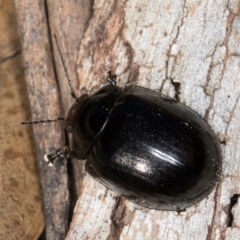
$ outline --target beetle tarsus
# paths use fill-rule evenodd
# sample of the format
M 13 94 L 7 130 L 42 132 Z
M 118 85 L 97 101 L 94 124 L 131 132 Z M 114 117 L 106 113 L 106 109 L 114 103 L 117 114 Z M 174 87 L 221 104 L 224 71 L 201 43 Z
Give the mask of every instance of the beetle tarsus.
M 108 74 L 107 81 L 112 85 L 116 85 L 116 80 L 117 76 L 113 74 L 109 71 Z
M 186 209 L 184 208 L 177 207 L 175 213 L 177 215 L 184 215 L 186 213 Z
M 175 91 L 175 96 L 173 97 L 177 100 L 176 101 L 180 102 L 181 100 L 181 81 L 177 80 L 171 79 L 171 82 L 174 87 Z
M 48 164 L 50 166 L 52 166 L 55 160 L 55 159 L 64 158 L 66 157 L 69 158 L 72 151 L 69 146 L 64 146 L 66 147 L 56 149 L 54 153 L 52 154 L 45 154 L 44 159 Z

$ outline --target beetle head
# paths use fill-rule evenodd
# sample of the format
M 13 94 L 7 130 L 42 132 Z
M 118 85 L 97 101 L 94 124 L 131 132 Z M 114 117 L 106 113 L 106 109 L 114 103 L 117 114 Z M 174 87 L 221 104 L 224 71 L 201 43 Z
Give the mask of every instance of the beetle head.
M 83 100 L 87 99 L 88 95 L 86 94 L 85 94 L 78 98 L 77 98 L 73 105 L 71 107 L 68 113 L 67 120 L 66 118 L 67 126 L 67 131 L 70 133 L 72 133 L 72 127 L 74 124 L 76 120 L 76 119 L 80 113 L 85 104 L 85 101 Z

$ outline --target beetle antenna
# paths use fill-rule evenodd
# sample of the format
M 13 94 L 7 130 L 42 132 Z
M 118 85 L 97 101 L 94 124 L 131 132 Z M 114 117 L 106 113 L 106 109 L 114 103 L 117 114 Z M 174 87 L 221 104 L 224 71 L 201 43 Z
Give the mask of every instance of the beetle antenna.
M 30 125 L 44 123 L 56 122 L 67 121 L 63 118 L 56 118 L 58 119 L 50 120 L 46 120 L 32 121 L 21 122 L 22 125 Z
M 58 43 L 56 35 L 54 33 L 55 40 L 58 50 L 60 56 L 64 69 L 65 74 L 68 81 L 69 86 L 71 91 L 71 95 L 74 99 L 78 99 L 77 98 L 76 94 L 72 86 L 72 82 L 69 76 L 65 61 L 64 60 L 63 56 Z

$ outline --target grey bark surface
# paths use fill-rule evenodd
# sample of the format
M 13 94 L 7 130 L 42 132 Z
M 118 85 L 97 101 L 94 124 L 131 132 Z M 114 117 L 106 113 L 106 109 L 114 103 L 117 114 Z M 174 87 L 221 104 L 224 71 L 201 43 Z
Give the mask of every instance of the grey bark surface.
M 90 20 L 83 37 L 74 35 L 79 33 L 80 29 L 72 31 L 71 20 L 61 9 L 71 9 L 73 2 L 65 3 L 62 8 L 52 7 L 48 12 L 49 19 L 54 18 L 57 25 L 50 25 L 50 31 L 53 37 L 54 32 L 59 36 L 63 53 L 78 96 L 84 93 L 91 94 L 102 86 L 107 84 L 105 80 L 109 70 L 118 76 L 117 82 L 120 87 L 131 83 L 149 88 L 170 96 L 174 95 L 171 79 L 181 81 L 181 102 L 194 109 L 207 120 L 219 137 L 223 154 L 223 171 L 219 184 L 208 198 L 193 206 L 181 215 L 177 215 L 173 212 L 159 211 L 140 207 L 118 196 L 101 185 L 86 173 L 83 166 L 83 162 L 79 162 L 76 189 L 76 194 L 80 195 L 76 205 L 71 225 L 66 239 L 197 239 L 238 239 L 240 235 L 240 207 L 238 203 L 240 176 L 239 146 L 240 134 L 240 104 L 239 100 L 240 92 L 239 82 L 240 58 L 240 1 L 236 0 L 230 1 L 175 1 L 163 0 L 155 2 L 144 1 L 94 1 L 93 15 L 88 15 Z M 63 67 L 57 59 L 57 73 L 65 115 L 70 106 L 69 88 L 64 77 Z M 59 112 L 52 112 L 52 103 L 47 97 L 43 103 L 44 113 L 48 111 L 52 118 L 59 116 Z M 42 152 L 48 148 L 61 146 L 60 142 L 50 140 L 47 145 L 41 145 Z M 43 94 L 56 97 L 58 93 L 54 90 Z M 30 96 L 31 105 L 37 105 L 36 97 Z M 54 175 L 59 173 L 55 166 L 51 171 Z M 234 195 L 236 199 L 235 206 L 230 200 Z M 62 137 L 55 135 L 57 131 L 53 132 L 54 140 Z M 65 186 L 59 186 L 59 190 L 66 191 Z M 55 19 L 65 19 L 67 26 L 62 22 Z M 37 133 L 35 141 L 40 141 Z M 66 38 L 67 33 L 74 36 Z M 42 85 L 46 86 L 46 77 Z M 33 120 L 37 114 L 33 112 Z M 23 56 L 27 51 L 25 46 Z M 42 130 L 43 126 L 37 128 Z
M 239 99 L 240 41 L 240 1 L 152 1 L 116 1 L 112 3 L 104 1 L 96 1 L 94 7 L 94 13 L 81 45 L 79 56 L 78 72 L 81 87 L 92 93 L 99 88 L 99 81 L 102 86 L 108 69 L 112 71 L 118 75 L 118 83 L 121 87 L 128 83 L 132 83 L 153 89 L 160 89 L 163 94 L 173 96 L 173 88 L 170 80 L 180 80 L 182 84 L 182 97 L 181 101 L 195 110 L 207 120 L 219 137 L 226 144 L 221 145 L 223 153 L 223 172 L 219 184 L 209 197 L 189 209 L 183 215 L 177 215 L 173 212 L 156 211 L 142 208 L 122 198 L 116 198 L 116 194 L 106 189 L 87 175 L 83 180 L 83 186 L 82 193 L 78 201 L 70 230 L 66 239 L 200 239 L 236 239 L 240 237 L 239 220 L 239 206 L 238 202 L 231 209 L 230 198 L 235 194 L 239 194 L 239 175 L 240 171 L 239 156 L 239 133 L 240 129 L 239 116 L 240 104 Z

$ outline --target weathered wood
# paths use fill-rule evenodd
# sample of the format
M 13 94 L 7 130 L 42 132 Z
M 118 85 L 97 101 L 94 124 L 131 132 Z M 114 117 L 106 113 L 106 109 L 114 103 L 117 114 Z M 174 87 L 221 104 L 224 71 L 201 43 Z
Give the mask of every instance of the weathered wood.
M 71 79 L 73 87 L 78 97 L 80 93 L 77 91 L 80 83 L 78 80 L 77 70 L 77 60 L 80 44 L 86 28 L 88 27 L 88 23 L 92 13 L 92 0 L 72 1 L 68 1 L 67 6 L 64 0 L 56 2 L 50 1 L 47 2 L 49 26 L 53 43 L 54 55 L 54 59 L 56 66 L 57 80 L 60 87 L 61 100 L 64 111 L 64 116 L 67 116 L 69 108 L 75 100 L 71 97 L 70 90 L 59 54 L 54 37 L 56 35 Z M 68 167 L 69 173 L 70 183 L 71 200 L 73 205 L 75 205 L 77 198 L 81 192 L 82 181 L 84 165 L 84 161 L 72 160 Z
M 78 46 L 86 26 L 87 20 L 91 13 L 91 1 L 68 1 L 68 5 L 63 1 L 43 1 L 39 0 L 34 2 L 30 1 L 15 1 L 18 19 L 19 34 L 21 39 L 23 60 L 28 89 L 33 120 L 46 119 L 54 119 L 64 115 L 62 108 L 62 101 L 65 110 L 69 108 L 70 97 L 70 93 L 62 66 L 58 64 L 60 60 L 58 52 L 55 51 L 55 57 L 53 57 L 52 48 L 52 43 L 55 49 L 54 33 L 56 34 L 67 65 L 73 79 L 73 84 L 76 88 L 76 62 Z M 52 124 L 37 125 L 33 127 L 44 197 L 45 214 L 46 222 L 46 233 L 47 239 L 63 239 L 66 235 L 69 223 L 69 214 L 71 206 L 69 210 L 70 198 L 76 197 L 74 192 L 69 198 L 69 190 L 68 188 L 71 184 L 70 191 L 80 189 L 79 185 L 82 163 L 78 161 L 73 163 L 73 166 L 69 165 L 69 169 L 67 169 L 66 161 L 60 161 L 55 163 L 53 168 L 49 168 L 43 161 L 44 154 L 52 151 L 57 148 L 65 145 L 64 132 L 58 123 Z M 77 179 L 71 178 L 67 180 L 67 172 L 74 172 Z M 72 182 L 75 179 L 76 185 Z M 59 85 L 61 90 L 61 95 L 59 89 Z
M 51 49 L 49 39 L 45 5 L 45 1 L 40 1 L 33 3 L 30 1 L 15 1 L 18 18 L 18 24 L 22 46 L 22 53 L 25 70 L 25 74 L 27 82 L 32 114 L 32 119 L 36 120 L 43 119 L 52 119 L 62 114 L 60 98 L 53 65 Z M 66 164 L 66 161 L 59 162 L 52 167 L 54 168 L 49 168 L 45 162 L 43 162 L 44 153 L 53 151 L 53 149 L 64 145 L 64 133 L 59 124 L 46 124 L 44 125 L 37 125 L 33 127 L 39 166 L 44 197 L 44 204 L 46 224 L 46 231 L 47 239 L 63 239 L 68 229 L 68 211 L 69 199 Z
M 109 69 L 118 75 L 118 84 L 122 86 L 129 82 L 154 89 L 161 89 L 162 93 L 173 96 L 173 88 L 170 83 L 170 79 L 182 81 L 182 102 L 194 109 L 206 119 L 225 144 L 222 144 L 223 158 L 223 171 L 220 183 L 209 197 L 189 209 L 182 215 L 177 215 L 173 212 L 156 211 L 142 208 L 126 200 L 117 198 L 115 194 L 107 190 L 87 175 L 83 180 L 82 193 L 78 201 L 70 230 L 66 239 L 202 239 L 238 239 L 240 235 L 239 216 L 240 212 L 238 203 L 231 209 L 230 199 L 233 195 L 240 193 L 239 184 L 240 167 L 239 156 L 240 126 L 239 121 L 240 104 L 239 100 L 240 92 L 239 82 L 240 60 L 240 47 L 239 43 L 240 29 L 240 2 L 236 0 L 227 3 L 223 1 L 171 1 L 167 0 L 148 2 L 150 1 L 95 1 L 93 17 L 83 39 L 79 53 L 78 71 L 80 86 L 91 93 L 105 83 L 105 75 Z M 231 213 L 233 218 L 229 221 Z
M 1 0 L 0 27 L 0 95 L 1 97 L 0 106 L 0 184 L 1 193 L 0 200 L 0 239 L 4 239 L 13 240 L 18 239 L 33 240 L 38 238 L 44 227 L 43 205 L 42 202 L 39 175 L 37 167 L 36 154 L 33 142 L 33 134 L 31 129 L 24 128 L 19 124 L 22 120 L 30 117 L 30 111 L 28 101 L 26 86 L 20 52 L 20 44 L 18 39 L 16 19 L 14 4 L 14 0 Z

